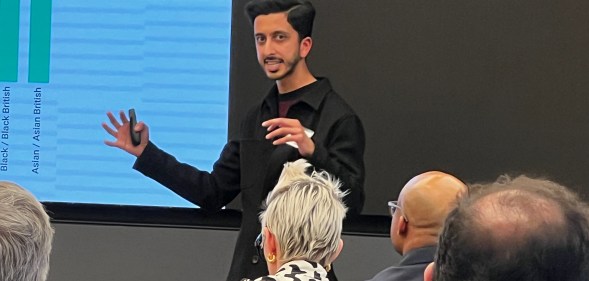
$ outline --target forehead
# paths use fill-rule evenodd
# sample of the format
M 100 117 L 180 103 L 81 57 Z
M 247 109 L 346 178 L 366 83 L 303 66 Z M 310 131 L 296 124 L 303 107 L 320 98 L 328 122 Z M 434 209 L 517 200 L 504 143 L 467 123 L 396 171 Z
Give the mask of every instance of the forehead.
M 272 33 L 277 31 L 288 32 L 295 32 L 295 31 L 288 21 L 287 18 L 287 13 L 284 12 L 280 13 L 273 13 L 265 15 L 260 15 L 255 18 L 254 23 L 254 34 L 267 34 Z

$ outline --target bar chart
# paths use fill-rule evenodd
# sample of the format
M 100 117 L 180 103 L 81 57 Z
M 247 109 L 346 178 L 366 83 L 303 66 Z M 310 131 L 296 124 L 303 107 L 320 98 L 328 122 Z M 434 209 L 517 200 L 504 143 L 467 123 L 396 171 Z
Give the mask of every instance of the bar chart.
M 104 144 L 104 140 L 111 138 L 100 126 L 107 120 L 105 112 L 136 108 L 139 121 L 145 121 L 154 133 L 152 141 L 183 161 L 205 170 L 211 169 L 227 139 L 230 34 L 231 30 L 231 1 L 185 0 L 160 1 L 154 0 L 103 1 L 61 0 L 0 0 L 0 94 L 3 102 L 0 109 L 0 177 L 23 185 L 44 201 L 194 207 L 157 183 L 132 170 L 134 157 Z
M 0 2 L 0 18 L 3 19 L 3 26 L 0 30 L 0 38 L 3 38 L 3 44 L 0 44 L 0 70 L 0 82 L 16 82 L 18 73 L 18 57 L 19 35 L 20 0 L 4 0 Z
M 29 32 L 28 82 L 35 83 L 49 83 L 49 77 L 51 29 L 52 0 L 31 0 L 29 17 L 30 29 L 22 32 Z M 0 18 L 4 20 L 3 26 L 0 30 L 0 38 L 3 38 L 3 44 L 0 44 L 0 56 L 2 63 L 0 66 L 0 82 L 18 82 L 19 51 L 20 17 L 21 19 L 20 7 L 20 0 L 2 0 L 0 3 Z

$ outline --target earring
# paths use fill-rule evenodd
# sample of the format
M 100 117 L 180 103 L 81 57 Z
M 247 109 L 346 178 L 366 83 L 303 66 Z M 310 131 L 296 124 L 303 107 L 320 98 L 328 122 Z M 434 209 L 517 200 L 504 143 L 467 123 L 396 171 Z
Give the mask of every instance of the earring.
M 325 268 L 328 273 L 331 269 L 331 264 L 327 264 L 325 267 Z
M 271 253 L 267 258 L 266 256 L 266 260 L 268 263 L 272 263 L 276 262 L 276 257 L 274 253 Z

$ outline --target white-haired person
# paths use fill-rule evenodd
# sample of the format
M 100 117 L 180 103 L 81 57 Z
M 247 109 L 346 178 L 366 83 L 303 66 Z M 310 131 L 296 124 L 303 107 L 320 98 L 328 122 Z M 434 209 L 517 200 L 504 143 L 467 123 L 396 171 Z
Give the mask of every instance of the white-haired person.
M 49 218 L 40 202 L 28 191 L 16 184 L 0 180 L 0 281 L 42 281 L 46 280 L 49 267 L 49 260 L 54 232 L 50 224 Z
M 341 238 L 342 226 L 347 209 L 343 201 L 345 193 L 340 190 L 340 181 L 324 171 L 319 172 L 314 171 L 309 175 L 305 172 L 311 165 L 306 160 L 301 159 L 294 162 L 286 163 L 276 186 L 267 197 L 264 203 L 265 207 L 260 216 L 262 231 L 255 243 L 261 258 L 265 259 L 270 275 L 258 278 L 257 281 L 266 280 L 312 280 L 321 281 L 328 280 L 327 275 L 332 263 L 342 250 L 343 242 Z

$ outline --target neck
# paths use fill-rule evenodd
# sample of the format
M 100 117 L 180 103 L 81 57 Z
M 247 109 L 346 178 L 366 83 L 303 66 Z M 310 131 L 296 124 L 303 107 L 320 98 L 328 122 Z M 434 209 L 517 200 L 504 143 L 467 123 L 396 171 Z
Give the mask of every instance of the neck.
M 428 234 L 418 235 L 415 236 L 410 239 L 407 239 L 403 245 L 402 250 L 403 250 L 402 255 L 406 254 L 412 250 L 419 248 L 430 246 L 433 246 L 437 244 L 437 235 L 432 235 Z
M 284 265 L 286 262 L 283 261 L 278 259 L 278 255 L 275 263 L 269 263 L 267 267 L 270 275 L 275 275 L 280 267 Z
M 292 73 L 281 79 L 276 81 L 279 95 L 280 94 L 288 93 L 303 87 L 317 81 L 317 80 L 311 73 L 306 65 L 306 61 L 301 60 L 296 66 Z

